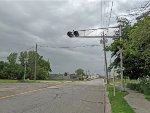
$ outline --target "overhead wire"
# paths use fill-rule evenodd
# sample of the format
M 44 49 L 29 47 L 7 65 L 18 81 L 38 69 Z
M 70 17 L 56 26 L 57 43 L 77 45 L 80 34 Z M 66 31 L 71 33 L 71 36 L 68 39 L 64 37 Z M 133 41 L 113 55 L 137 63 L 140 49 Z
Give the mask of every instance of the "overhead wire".
M 46 46 L 49 48 L 56 48 L 69 49 L 75 48 L 86 47 L 96 47 L 101 45 L 93 44 L 91 45 L 86 45 L 74 46 L 70 47 L 72 46 L 64 46 L 58 47 L 54 47 Z
M 148 1 L 147 2 L 142 8 L 142 6 L 139 8 L 133 9 L 135 10 L 131 11 L 133 12 L 126 15 L 122 15 L 125 16 L 131 16 L 135 17 L 136 20 L 136 16 L 137 17 L 143 14 L 144 12 L 145 14 L 145 12 L 150 5 L 150 0 Z
M 150 6 L 150 0 L 144 5 L 146 6 L 144 6 L 142 11 L 143 11 Z

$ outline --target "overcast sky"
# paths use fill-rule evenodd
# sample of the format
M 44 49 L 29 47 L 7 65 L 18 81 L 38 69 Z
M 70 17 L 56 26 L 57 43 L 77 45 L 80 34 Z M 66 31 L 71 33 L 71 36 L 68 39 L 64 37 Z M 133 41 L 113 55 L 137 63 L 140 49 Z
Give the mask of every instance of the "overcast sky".
M 68 72 L 72 73 L 78 68 L 82 68 L 88 70 L 92 73 L 104 74 L 104 63 L 103 46 L 99 42 L 100 39 L 80 39 L 70 38 L 65 34 L 69 31 L 76 30 L 93 28 L 102 27 L 107 27 L 110 13 L 111 5 L 112 1 L 108 0 L 106 1 L 102 0 L 102 9 L 101 6 L 101 0 L 15 0 L 0 0 L 0 56 L 1 60 L 7 59 L 5 57 L 9 55 L 12 52 L 18 52 L 27 50 L 35 50 L 35 44 L 38 43 L 38 53 L 46 59 L 50 59 L 51 66 L 53 73 L 61 73 Z M 118 25 L 116 23 L 115 17 L 119 15 L 128 13 L 130 9 L 132 10 L 139 7 L 144 5 L 147 2 L 140 0 L 123 0 L 113 0 L 112 17 L 110 21 L 110 26 Z M 94 45 L 101 45 L 96 47 L 77 47 L 77 46 Z M 101 35 L 100 31 L 95 31 L 92 35 Z M 107 54 L 108 63 L 109 65 L 110 53 Z M 85 35 L 90 35 L 87 31 Z M 61 47 L 71 47 L 69 48 L 59 48 Z M 108 40 L 109 44 L 113 41 Z M 72 47 L 76 47 L 78 48 L 70 48 Z M 102 19 L 101 16 L 101 11 L 102 13 Z

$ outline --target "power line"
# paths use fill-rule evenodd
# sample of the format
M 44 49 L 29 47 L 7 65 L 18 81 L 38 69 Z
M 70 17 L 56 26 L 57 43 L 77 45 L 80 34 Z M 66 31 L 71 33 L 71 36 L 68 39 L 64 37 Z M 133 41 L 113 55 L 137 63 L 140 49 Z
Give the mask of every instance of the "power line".
M 144 6 L 142 11 L 146 10 L 146 7 L 147 9 L 150 5 L 150 0 L 144 5 L 146 6 Z
M 30 50 L 34 48 L 34 46 L 31 47 L 25 50 L 26 51 Z
M 49 48 L 57 48 L 66 49 L 77 48 L 84 47 L 82 48 L 87 47 L 97 47 L 101 45 L 93 44 L 91 45 L 85 45 L 70 47 L 72 46 L 66 46 L 56 47 L 52 47 L 46 46 Z

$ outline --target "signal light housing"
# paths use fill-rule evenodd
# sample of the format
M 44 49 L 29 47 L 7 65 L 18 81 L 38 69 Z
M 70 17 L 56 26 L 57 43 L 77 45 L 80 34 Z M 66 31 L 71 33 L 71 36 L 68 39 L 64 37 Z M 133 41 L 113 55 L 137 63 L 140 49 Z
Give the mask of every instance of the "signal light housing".
M 74 31 L 73 33 L 75 37 L 79 37 L 79 35 L 78 31 Z
M 69 31 L 68 33 L 67 31 L 67 35 L 71 38 L 72 37 L 79 37 L 79 35 L 78 31 L 74 31 L 73 29 L 73 32 Z
M 73 37 L 74 36 L 72 32 L 70 31 L 68 32 L 67 33 L 67 34 L 69 37 Z

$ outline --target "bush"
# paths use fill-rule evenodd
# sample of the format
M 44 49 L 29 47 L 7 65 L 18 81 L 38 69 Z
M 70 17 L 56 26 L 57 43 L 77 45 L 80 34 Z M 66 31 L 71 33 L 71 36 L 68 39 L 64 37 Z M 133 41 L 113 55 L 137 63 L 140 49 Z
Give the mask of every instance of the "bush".
M 141 85 L 140 84 L 136 84 L 136 86 L 135 90 L 137 91 L 141 91 Z
M 137 84 L 135 83 L 128 83 L 127 86 L 129 88 L 132 90 L 136 90 L 137 88 Z
M 140 83 L 128 83 L 127 86 L 129 89 L 141 92 L 142 94 L 143 92 L 143 90 Z
M 150 82 L 147 83 L 142 86 L 142 90 L 143 89 L 145 95 L 150 95 Z
M 143 80 L 139 83 L 128 83 L 127 86 L 129 89 L 138 91 L 145 94 L 146 95 L 150 95 L 150 81 L 147 81 Z

